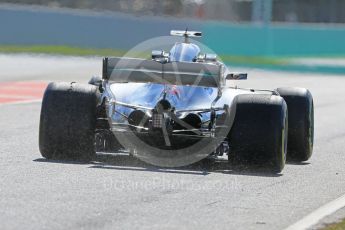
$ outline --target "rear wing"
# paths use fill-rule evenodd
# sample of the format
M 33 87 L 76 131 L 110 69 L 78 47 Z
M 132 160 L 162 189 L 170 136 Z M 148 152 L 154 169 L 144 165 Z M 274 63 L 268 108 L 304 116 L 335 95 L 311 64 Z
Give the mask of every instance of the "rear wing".
M 192 37 L 200 37 L 198 38 L 202 37 L 202 32 L 196 31 L 189 31 L 186 29 L 185 31 L 177 30 L 172 30 L 170 33 L 170 35 L 175 36 L 183 36 L 185 39 L 184 43 L 189 43 L 189 38 Z
M 134 82 L 147 83 L 151 82 L 154 83 L 170 84 L 175 85 L 189 85 L 209 87 L 218 87 L 225 82 L 225 78 L 222 77 L 223 65 L 204 63 L 172 62 L 173 63 L 161 63 L 156 61 L 136 58 L 120 58 L 116 57 L 114 58 L 104 58 L 103 63 L 103 79 L 116 83 Z
M 175 36 L 193 37 L 200 37 L 202 36 L 202 32 L 196 31 L 189 31 L 185 30 L 187 31 L 175 30 L 171 30 L 170 35 Z

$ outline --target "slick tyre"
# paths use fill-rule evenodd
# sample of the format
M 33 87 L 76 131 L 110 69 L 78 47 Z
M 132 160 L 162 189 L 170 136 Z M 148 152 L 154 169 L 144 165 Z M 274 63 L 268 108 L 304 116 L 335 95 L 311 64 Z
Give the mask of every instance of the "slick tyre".
M 309 90 L 302 88 L 278 88 L 277 91 L 280 95 L 286 101 L 289 113 L 289 130 L 288 135 L 287 156 L 289 160 L 296 161 L 305 161 L 309 159 L 312 155 L 314 138 L 314 111 L 313 98 Z
M 95 155 L 95 149 L 94 145 L 95 139 L 96 112 L 97 98 L 97 87 L 86 84 L 73 83 L 50 83 L 45 91 L 42 103 L 40 120 L 39 135 L 39 148 L 42 156 L 48 159 L 75 160 L 83 160 L 87 161 L 92 159 Z
M 229 161 L 245 165 L 258 165 L 263 166 L 274 172 L 281 172 L 285 166 L 286 158 L 288 121 L 287 106 L 283 98 L 279 96 L 262 94 L 244 94 L 237 96 L 235 120 L 228 136 L 230 147 Z

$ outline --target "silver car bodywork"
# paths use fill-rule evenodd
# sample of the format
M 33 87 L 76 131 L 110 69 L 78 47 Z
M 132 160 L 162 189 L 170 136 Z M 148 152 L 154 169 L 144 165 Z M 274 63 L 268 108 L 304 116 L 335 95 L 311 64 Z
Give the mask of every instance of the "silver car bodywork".
M 188 42 L 188 35 L 184 35 L 186 39 L 184 43 L 176 43 L 168 53 L 161 51 L 152 51 L 152 60 L 133 58 L 104 58 L 103 63 L 103 92 L 101 102 L 105 102 L 110 128 L 115 134 L 122 135 L 133 132 L 144 137 L 149 140 L 164 137 L 163 145 L 170 148 L 180 147 L 179 142 L 170 141 L 169 137 L 173 139 L 175 137 L 187 139 L 206 138 L 215 138 L 221 141 L 226 139 L 233 122 L 234 114 L 233 102 L 238 94 L 253 93 L 249 90 L 226 86 L 227 80 L 246 78 L 246 74 L 235 74 L 230 72 L 224 63 L 217 61 L 215 55 L 202 54 L 198 46 Z M 156 132 L 151 131 L 159 129 L 161 135 L 155 136 Z M 223 128 L 224 132 L 219 132 L 219 128 Z M 152 141 L 153 145 L 159 142 Z M 156 117 L 161 118 L 160 122 Z

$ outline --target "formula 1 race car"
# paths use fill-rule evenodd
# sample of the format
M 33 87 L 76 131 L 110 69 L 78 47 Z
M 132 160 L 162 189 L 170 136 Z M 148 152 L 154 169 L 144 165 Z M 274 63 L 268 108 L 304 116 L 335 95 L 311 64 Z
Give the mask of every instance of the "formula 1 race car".
M 145 161 L 155 165 L 171 167 L 187 165 L 208 157 L 228 156 L 228 160 L 234 163 L 262 165 L 275 172 L 279 172 L 283 170 L 287 158 L 296 161 L 306 161 L 311 157 L 313 148 L 314 122 L 313 99 L 309 90 L 302 88 L 280 88 L 273 90 L 247 89 L 230 86 L 231 81 L 248 79 L 246 73 L 233 73 L 213 54 L 203 54 L 199 46 L 190 42 L 190 37 L 201 37 L 201 32 L 189 31 L 171 31 L 171 35 L 184 37 L 184 41 L 175 43 L 169 52 L 154 49 L 150 59 L 121 57 L 103 58 L 103 77 L 93 77 L 88 84 L 70 83 L 50 83 L 45 92 L 42 104 L 39 134 L 39 146 L 42 156 L 48 159 L 92 160 L 97 152 L 114 152 L 125 151 Z

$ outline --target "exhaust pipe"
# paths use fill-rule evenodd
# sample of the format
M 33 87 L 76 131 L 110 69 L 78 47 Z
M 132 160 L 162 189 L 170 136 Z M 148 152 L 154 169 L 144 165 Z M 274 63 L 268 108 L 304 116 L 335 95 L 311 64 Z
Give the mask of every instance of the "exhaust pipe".
M 141 110 L 135 110 L 129 114 L 128 119 L 129 124 L 135 126 L 148 127 L 149 122 L 149 118 L 150 118 L 146 113 Z

